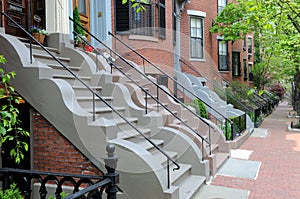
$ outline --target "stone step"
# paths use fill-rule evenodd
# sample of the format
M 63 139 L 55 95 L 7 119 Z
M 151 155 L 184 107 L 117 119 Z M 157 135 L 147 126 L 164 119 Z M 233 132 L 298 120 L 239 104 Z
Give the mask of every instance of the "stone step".
M 204 184 L 206 179 L 205 177 L 201 176 L 193 175 L 189 175 L 184 181 L 180 183 L 179 188 L 179 198 L 182 199 L 186 199 L 193 198 Z
M 71 75 L 55 75 L 57 74 L 53 75 L 53 78 L 59 79 L 63 79 L 65 80 L 73 86 L 84 86 L 80 81 L 73 76 Z M 83 76 L 78 76 L 78 78 L 79 78 L 85 83 L 89 85 L 90 81 L 91 81 L 91 77 Z
M 40 53 L 33 53 L 34 58 L 46 64 L 58 64 L 58 62 L 54 59 L 53 58 L 53 57 L 48 54 Z M 57 55 L 53 54 L 55 57 L 65 65 L 71 65 L 69 64 L 71 59 L 70 58 L 55 56 Z
M 138 145 L 150 152 L 154 152 L 153 151 L 157 150 L 151 143 L 146 140 L 142 138 L 142 140 L 141 138 L 137 144 Z M 159 147 L 162 148 L 164 143 L 164 140 L 152 139 L 151 140 L 152 142 Z
M 78 85 L 76 86 L 77 85 L 73 86 L 72 86 L 76 96 L 90 96 L 91 94 L 91 92 L 87 87 Z M 101 94 L 102 87 L 100 86 L 90 86 L 90 88 L 94 91 L 99 94 Z
M 153 153 L 154 156 L 159 163 L 165 166 L 167 165 L 167 157 L 159 151 L 157 151 Z M 176 161 L 177 156 L 177 152 L 169 151 L 165 151 L 167 155 L 169 155 L 172 160 Z M 170 165 L 173 164 L 171 161 L 169 161 Z
M 149 137 L 151 132 L 150 129 L 146 129 L 136 128 L 141 132 L 139 132 L 134 129 L 126 130 L 118 132 L 118 133 L 117 137 L 121 139 L 127 140 L 138 144 L 139 145 L 143 147 L 145 147 L 145 149 L 152 147 L 153 145 L 143 138 L 141 134 L 139 133 L 141 133 L 147 137 L 148 139 Z M 141 140 L 143 140 L 142 142 L 141 144 Z M 149 146 L 150 145 L 152 146 Z
M 81 106 L 81 107 L 85 108 L 89 108 L 93 107 L 93 104 L 95 104 L 95 107 L 98 108 L 103 107 L 107 107 L 107 106 L 102 100 L 102 99 L 106 101 L 105 102 L 111 105 L 112 105 L 112 103 L 113 97 L 109 96 L 100 96 L 103 98 L 101 99 L 96 96 L 95 97 L 91 96 L 77 96 L 76 98 L 78 102 Z

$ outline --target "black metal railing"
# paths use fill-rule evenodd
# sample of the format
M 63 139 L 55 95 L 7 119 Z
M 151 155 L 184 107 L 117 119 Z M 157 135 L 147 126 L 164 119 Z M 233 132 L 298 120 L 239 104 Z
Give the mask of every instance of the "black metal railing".
M 237 137 L 237 135 L 241 135 L 242 133 L 246 128 L 246 126 L 242 125 L 240 125 L 239 121 L 243 121 L 244 114 L 239 116 L 234 117 L 230 117 L 229 119 L 231 122 L 232 123 L 228 123 L 228 121 L 225 121 L 224 124 L 221 124 L 221 128 L 226 136 L 226 138 L 230 140 L 233 138 Z M 204 77 L 199 71 L 185 62 L 181 59 L 179 61 L 194 72 L 201 77 Z M 227 96 L 225 96 L 226 98 L 228 95 L 226 91 L 223 91 L 223 89 L 219 88 L 219 86 L 208 80 L 206 80 L 212 84 L 212 86 L 217 87 L 218 91 L 224 92 L 222 93 Z M 249 109 L 237 100 L 232 96 L 231 96 L 234 101 L 241 106 L 245 108 L 244 109 L 250 112 L 252 111 Z M 235 128 L 237 127 L 245 127 L 245 128 Z M 198 96 L 197 97 L 199 100 Z M 236 136 L 231 136 L 234 135 Z
M 176 100 L 173 95 L 172 95 L 155 82 L 150 78 L 142 72 L 134 67 L 132 63 L 131 63 L 119 54 L 104 43 L 95 36 L 85 29 L 86 33 L 88 34 L 107 49 L 109 50 L 111 54 L 120 58 L 124 63 L 128 65 L 142 76 L 148 80 L 150 82 L 156 86 L 157 90 L 157 96 L 155 97 L 151 94 L 148 92 L 135 81 L 127 75 L 126 76 L 128 78 L 134 83 L 141 88 L 144 93 L 145 91 L 146 97 L 145 99 L 147 99 L 147 94 L 148 95 L 158 103 L 166 110 L 172 114 L 172 115 L 193 132 L 201 139 L 202 147 L 202 160 L 204 160 L 204 142 L 208 144 L 209 146 L 209 153 L 211 156 L 211 149 L 210 138 L 211 140 L 210 132 L 210 128 L 214 128 L 208 123 L 202 118 L 185 105 L 185 104 L 181 103 L 184 107 L 194 115 L 200 119 L 206 124 L 209 126 L 209 140 L 207 140 L 197 132 L 184 121 L 170 110 L 162 103 L 159 100 L 159 91 L 161 91 Z M 111 72 L 112 70 L 112 66 L 119 70 L 124 76 L 125 72 L 123 71 L 112 62 L 111 59 L 107 58 L 106 59 L 111 66 Z M 82 26 L 69 17 L 70 20 L 75 24 L 84 29 Z M 145 105 L 147 111 L 147 100 Z M 78 33 L 77 36 L 79 36 Z M 95 49 L 94 46 L 93 49 Z
M 186 121 L 184 121 L 172 111 L 163 103 L 160 101 L 159 101 L 157 96 L 154 96 L 148 91 L 144 88 L 135 80 L 127 74 L 118 66 L 110 60 L 110 59 L 103 56 L 103 57 L 108 63 L 111 67 L 111 72 L 113 68 L 117 69 L 120 73 L 124 75 L 131 83 L 133 83 L 141 89 L 145 94 L 145 101 L 146 99 L 145 106 L 145 111 L 146 115 L 148 112 L 149 106 L 148 108 L 147 102 L 148 96 L 153 99 L 156 103 L 157 111 L 159 110 L 159 106 L 161 107 L 168 112 L 185 126 L 189 129 L 201 139 L 202 147 L 202 162 L 204 159 L 204 155 L 205 157 L 204 150 L 204 142 L 207 142 L 205 143 L 210 144 L 204 137 L 197 132 L 189 125 L 188 125 Z M 99 50 L 97 49 L 91 45 L 86 41 L 85 40 L 85 44 L 91 46 L 95 52 L 100 54 Z M 75 32 L 73 33 L 80 38 L 82 37 Z M 140 74 L 146 78 L 146 77 L 147 76 L 142 73 Z M 129 63 L 128 61 L 127 64 Z
M 177 86 L 176 87 L 180 86 L 182 88 L 184 96 L 185 96 L 185 92 L 186 92 L 191 95 L 195 98 L 198 99 L 208 107 L 211 109 L 225 120 L 230 123 L 232 122 L 226 118 L 223 114 L 216 110 L 213 107 L 197 97 L 193 92 L 186 88 L 179 82 L 174 78 L 170 76 L 164 71 L 159 67 L 157 66 L 141 54 L 125 43 L 110 32 L 109 33 L 109 34 L 137 55 L 143 60 L 143 67 L 145 63 L 145 62 L 149 64 L 159 71 L 160 72 L 166 77 L 175 83 L 173 84 Z M 199 115 L 194 112 L 189 108 L 175 96 L 172 95 L 168 92 L 163 89 L 156 83 L 152 81 L 151 81 L 156 87 L 162 90 L 169 96 L 179 103 L 179 104 L 191 112 L 199 119 L 204 122 L 204 123 L 210 127 L 212 126 L 202 119 Z M 132 68 L 136 69 L 133 67 L 132 67 Z M 139 73 L 141 73 L 140 70 Z
M 138 133 L 148 142 L 162 154 L 166 157 L 168 161 L 167 169 L 167 173 L 168 183 L 170 178 L 169 166 L 170 168 L 169 162 L 172 162 L 176 167 L 172 169 L 175 170 L 179 170 L 180 168 L 179 164 L 177 163 L 163 150 L 151 140 L 147 137 L 135 126 L 119 112 L 113 107 L 101 96 L 86 83 L 78 76 L 68 67 L 64 64 L 54 55 L 45 47 L 39 42 L 27 31 L 20 25 L 4 12 L 0 12 L 0 14 L 4 16 L 9 20 L 17 27 L 25 33 L 28 37 L 34 41 L 48 54 L 58 63 L 66 70 L 80 83 L 90 91 L 93 96 L 93 120 L 95 120 L 96 119 L 95 114 L 96 116 L 95 101 L 97 97 L 99 99 L 107 106 L 118 116 L 123 120 L 134 130 Z M 30 56 L 32 59 L 32 53 L 31 51 Z M 170 184 L 168 184 L 168 188 L 170 188 Z
M 50 189 L 47 189 L 47 184 L 55 184 L 56 186 L 54 194 L 57 199 L 61 199 L 61 193 L 67 194 L 68 191 L 72 192 L 71 194 L 65 197 L 65 199 L 88 198 L 101 199 L 104 191 L 106 192 L 108 199 L 116 198 L 116 193 L 122 190 L 116 185 L 119 183 L 119 175 L 116 171 L 118 157 L 114 156 L 115 148 L 113 144 L 109 144 L 106 148 L 108 156 L 103 158 L 104 160 L 107 173 L 102 176 L 89 175 L 69 174 L 54 172 L 44 172 L 31 170 L 27 170 L 8 168 L 0 168 L 0 181 L 2 181 L 2 189 L 4 190 L 8 189 L 12 183 L 16 184 L 24 199 L 30 199 L 32 194 L 33 188 L 33 183 L 40 183 L 39 194 L 40 199 L 46 199 L 48 193 L 48 198 L 50 194 Z M 64 190 L 63 185 L 66 185 L 71 188 L 68 190 Z
M 212 67 L 211 68 L 212 72 L 213 70 L 214 75 L 215 75 L 221 79 L 220 83 L 221 81 L 221 83 L 224 82 L 226 86 L 228 86 L 230 82 L 225 78 L 217 71 Z M 179 58 L 179 62 L 180 62 L 186 66 L 197 74 L 202 77 L 204 77 L 199 71 L 185 62 L 184 60 L 180 59 Z

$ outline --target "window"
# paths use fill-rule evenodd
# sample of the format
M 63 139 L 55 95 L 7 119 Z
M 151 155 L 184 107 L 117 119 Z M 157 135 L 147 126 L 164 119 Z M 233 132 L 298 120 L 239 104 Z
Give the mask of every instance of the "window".
M 246 37 L 244 37 L 242 41 L 243 52 L 244 51 L 246 51 Z
M 122 1 L 118 0 L 116 0 L 116 10 L 115 14 L 116 18 L 116 31 L 119 32 L 129 31 L 129 3 L 123 4 L 122 5 Z
M 78 3 L 78 9 L 79 13 L 84 14 L 82 15 L 86 15 L 86 0 L 79 0 Z
M 240 53 L 238 52 L 232 52 L 232 75 L 235 76 L 240 76 Z
M 227 0 L 218 0 L 218 13 L 222 13 L 221 12 L 225 7 L 227 4 Z
M 199 17 L 191 17 L 190 20 L 190 48 L 191 58 L 202 59 L 204 58 L 203 47 L 203 18 Z
M 229 71 L 228 63 L 227 61 L 228 57 L 227 52 L 227 42 L 223 42 L 222 40 L 218 40 L 218 65 L 219 71 Z
M 250 63 L 249 61 L 248 65 L 249 77 L 249 81 L 253 81 L 253 63 Z
M 251 54 L 252 54 L 252 38 L 250 37 L 248 37 L 248 53 Z
M 159 19 L 158 17 L 159 23 L 158 21 L 159 25 L 159 37 L 164 38 L 166 37 L 166 27 L 165 10 L 165 0 L 159 0 L 158 7 L 158 15 Z
M 244 76 L 244 80 L 247 80 L 248 78 L 247 64 L 247 60 L 245 59 L 243 59 L 243 68 Z
M 154 35 L 153 26 L 154 23 L 152 19 L 156 17 L 151 16 L 153 13 L 152 4 L 143 4 L 143 6 L 148 10 L 145 12 L 136 12 L 137 7 L 132 8 L 132 2 L 130 1 L 123 5 L 121 0 L 116 0 L 115 8 L 116 8 L 115 12 L 116 20 L 116 32 L 122 32 L 135 34 L 148 36 L 152 36 Z M 163 25 L 163 21 L 162 24 L 159 25 Z

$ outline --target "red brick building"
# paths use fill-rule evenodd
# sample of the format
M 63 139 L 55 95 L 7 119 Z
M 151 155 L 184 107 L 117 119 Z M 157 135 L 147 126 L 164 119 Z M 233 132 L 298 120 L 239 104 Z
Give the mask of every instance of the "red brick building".
M 113 31 L 121 39 L 139 52 L 158 65 L 164 70 L 172 75 L 172 69 L 179 70 L 197 75 L 190 69 L 179 62 L 180 59 L 193 66 L 205 77 L 210 81 L 219 73 L 225 78 L 230 81 L 237 80 L 246 83 L 252 82 L 251 73 L 254 64 L 253 60 L 254 54 L 253 50 L 254 46 L 253 36 L 250 33 L 243 41 L 229 42 L 224 43 L 221 36 L 211 33 L 210 29 L 217 15 L 228 2 L 225 0 L 216 0 L 208 1 L 204 0 L 196 1 L 154 0 L 150 0 L 151 6 L 146 6 L 147 12 L 135 13 L 135 9 L 131 9 L 129 4 L 122 5 L 120 0 L 112 0 Z M 112 43 L 116 49 L 124 54 L 130 59 L 142 65 L 141 60 L 131 53 L 126 52 L 118 42 Z

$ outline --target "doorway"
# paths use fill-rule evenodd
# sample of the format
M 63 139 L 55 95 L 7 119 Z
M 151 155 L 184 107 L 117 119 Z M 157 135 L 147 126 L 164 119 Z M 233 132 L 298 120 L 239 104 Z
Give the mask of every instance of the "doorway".
M 73 11 L 75 7 L 77 7 L 80 14 L 80 19 L 82 26 L 86 28 L 89 32 L 90 30 L 90 0 L 73 0 Z
M 29 27 L 33 25 L 38 27 L 41 28 L 45 28 L 46 23 L 45 14 L 45 0 L 3 0 L 3 2 L 0 6 L 1 11 L 2 11 L 6 13 L 14 20 L 20 25 L 24 27 L 27 30 L 29 30 Z M 4 25 L 5 29 L 5 33 L 20 37 L 27 37 L 25 33 L 22 31 L 20 31 L 18 27 L 9 20 L 8 19 L 4 17 L 2 22 L 2 19 L 1 21 L 1 25 L 5 24 Z M 41 19 L 40 22 L 38 22 L 34 20 L 35 16 Z

